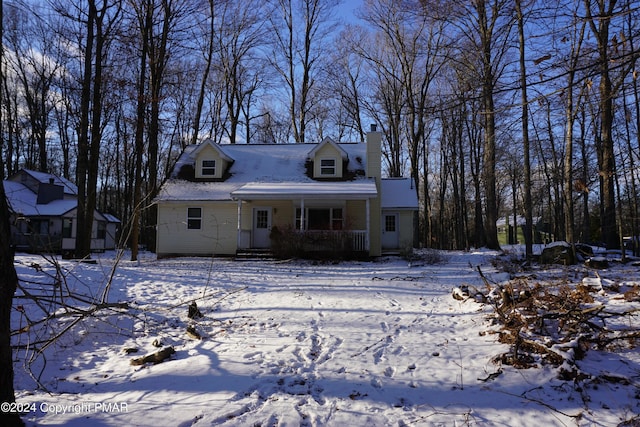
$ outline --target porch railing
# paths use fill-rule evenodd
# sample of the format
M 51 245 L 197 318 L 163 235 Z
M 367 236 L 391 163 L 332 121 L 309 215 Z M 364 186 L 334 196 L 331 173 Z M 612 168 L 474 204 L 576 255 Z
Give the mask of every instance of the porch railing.
M 300 233 L 304 236 L 304 251 L 320 251 L 335 250 L 361 252 L 368 251 L 367 238 L 367 230 L 342 230 L 338 231 L 332 230 L 307 230 Z

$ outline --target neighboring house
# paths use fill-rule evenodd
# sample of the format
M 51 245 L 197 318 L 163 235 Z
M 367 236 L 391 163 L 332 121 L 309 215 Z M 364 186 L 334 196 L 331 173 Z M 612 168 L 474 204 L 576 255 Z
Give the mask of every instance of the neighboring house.
M 57 252 L 68 253 L 75 250 L 77 219 L 77 203 L 78 193 L 76 185 L 65 179 L 51 174 L 23 169 L 3 182 L 10 210 L 12 242 L 16 249 L 33 252 Z M 95 211 L 92 234 L 91 247 L 92 251 L 102 251 L 115 248 L 117 231 L 120 221 L 113 216 Z
M 416 190 L 409 179 L 381 179 L 381 135 L 377 132 L 369 132 L 366 143 L 337 143 L 328 138 L 317 144 L 220 145 L 207 140 L 197 145 L 188 146 L 179 158 L 169 179 L 163 184 L 155 201 L 157 205 L 157 256 L 204 255 L 232 255 L 249 250 L 268 250 L 284 235 L 297 237 L 296 243 L 303 252 L 334 252 L 347 251 L 372 256 L 381 255 L 383 251 L 398 251 L 412 246 L 414 233 L 414 219 L 418 206 Z

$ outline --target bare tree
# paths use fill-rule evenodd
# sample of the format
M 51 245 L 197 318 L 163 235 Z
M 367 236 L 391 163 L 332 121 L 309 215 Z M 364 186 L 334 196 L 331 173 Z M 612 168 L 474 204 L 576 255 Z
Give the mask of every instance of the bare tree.
M 519 52 L 519 59 L 522 112 L 522 134 L 524 157 L 524 169 L 523 173 L 524 185 L 524 196 L 525 226 L 524 230 L 525 250 L 525 255 L 527 260 L 531 260 L 533 255 L 533 221 L 531 187 L 531 162 L 530 155 L 531 153 L 529 135 L 529 123 L 527 85 L 527 76 L 525 50 L 525 40 L 524 29 L 525 23 L 521 0 L 516 0 L 515 4 L 518 26 Z M 514 226 L 516 231 L 518 228 L 517 216 L 514 214 Z M 514 193 L 514 212 L 516 211 L 515 195 Z M 515 184 L 512 189 L 515 193 Z
M 18 279 L 14 265 L 14 256 L 11 244 L 11 237 L 9 217 L 9 210 L 4 189 L 4 185 L 0 185 L 0 403 L 15 402 L 14 388 L 13 383 L 14 375 L 11 342 L 11 316 L 13 297 L 17 287 Z M 0 414 L 0 421 L 2 425 L 11 426 L 23 425 L 18 413 L 2 410 Z M 4 183 L 4 168 L 0 168 L 0 180 Z M 2 15 L 0 11 L 0 19 Z
M 136 11 L 136 21 L 140 37 L 139 72 L 136 106 L 135 135 L 135 167 L 133 197 L 133 215 L 131 223 L 131 260 L 136 261 L 138 257 L 138 248 L 140 232 L 140 224 L 142 196 L 142 170 L 143 166 L 142 162 L 144 147 L 145 113 L 148 105 L 147 100 L 146 84 L 147 78 L 147 59 L 150 41 L 150 34 L 153 24 L 153 5 L 151 0 L 145 0 L 140 3 Z
M 208 15 L 206 21 L 209 25 L 202 32 L 206 34 L 206 46 L 204 50 L 204 67 L 200 81 L 193 121 L 193 132 L 191 140 L 191 144 L 196 144 L 198 140 L 201 127 L 201 122 L 207 88 L 207 84 L 211 71 L 214 58 L 215 42 L 215 35 L 216 31 L 215 20 L 217 5 L 215 0 L 208 0 L 208 7 L 207 11 Z
M 482 108 L 484 131 L 483 175 L 485 203 L 485 230 L 487 247 L 498 250 L 497 227 L 498 211 L 496 189 L 496 112 L 494 98 L 494 93 L 496 81 L 496 66 L 499 61 L 495 57 L 494 39 L 501 16 L 505 11 L 505 2 L 501 0 L 473 0 L 472 5 L 474 10 L 479 39 L 478 47 L 481 63 L 480 77 L 482 90 Z
M 0 307 L 0 403 L 10 403 L 15 402 L 13 361 L 11 343 L 11 315 L 13 299 L 17 286 L 18 279 L 14 264 L 14 254 L 11 245 L 11 237 L 9 217 L 9 209 L 4 188 L 4 167 L 0 167 Z M 13 412 L 2 410 L 0 414 L 0 422 L 4 425 L 13 427 L 24 425 L 17 412 Z M 4 80 L 4 48 L 0 42 L 0 81 Z M 0 40 L 3 40 L 4 21 L 3 16 L 4 2 L 0 0 Z M 3 125 L 2 108 L 0 108 L 0 135 L 3 134 Z M 2 152 L 2 146 L 0 143 L 0 165 L 3 165 Z M 3 86 L 0 85 L 0 99 L 3 99 Z
M 45 172 L 49 171 L 47 142 L 49 138 L 50 116 L 53 108 L 52 95 L 52 87 L 62 64 L 55 58 L 60 49 L 57 45 L 59 38 L 52 37 L 47 25 L 39 16 L 17 8 L 12 8 L 12 24 L 5 33 L 9 48 L 12 52 L 11 58 L 12 70 L 19 85 L 28 119 L 28 125 L 26 129 L 29 133 L 27 137 L 29 147 L 26 167 Z
M 337 5 L 337 0 L 273 0 L 277 12 L 272 13 L 270 18 L 275 40 L 272 58 L 272 65 L 285 82 L 289 98 L 289 110 L 295 142 L 304 143 L 306 136 L 306 129 L 310 119 L 308 115 L 314 101 L 313 92 L 317 83 L 318 73 L 322 71 L 321 60 L 328 51 L 324 44 L 334 27 L 331 23 L 331 15 L 333 8 Z
M 246 1 L 244 2 L 225 2 L 220 8 L 216 29 L 217 35 L 217 47 L 222 78 L 225 85 L 225 104 L 229 121 L 227 131 L 230 144 L 236 143 L 241 117 L 250 118 L 247 101 L 250 96 L 256 91 L 261 80 L 260 76 L 260 66 L 261 60 L 257 54 L 257 50 L 263 43 L 266 33 L 262 18 L 264 11 L 264 1 Z
M 615 68 L 622 68 L 621 76 L 624 76 L 631 66 L 629 59 L 615 51 L 618 39 L 611 36 L 612 22 L 620 12 L 627 11 L 630 7 L 630 3 L 626 1 L 610 0 L 584 0 L 586 19 L 597 44 L 597 75 L 599 79 L 599 107 L 600 129 L 597 135 L 601 201 L 601 230 L 603 242 L 610 248 L 616 248 L 620 246 L 620 239 L 616 222 L 615 185 L 615 146 L 613 136 L 614 112 L 614 98 L 623 80 L 623 78 L 614 83 L 611 68 L 613 63 L 619 63 Z
M 574 134 L 576 119 L 583 94 L 586 87 L 585 85 L 578 86 L 579 79 L 577 75 L 582 56 L 582 47 L 585 34 L 586 23 L 584 21 L 580 22 L 574 17 L 575 22 L 572 26 L 570 36 L 565 38 L 570 40 L 571 45 L 568 66 L 566 73 L 567 81 L 565 93 L 566 97 L 565 106 L 566 123 L 565 128 L 564 185 L 564 192 L 563 196 L 565 219 L 565 239 L 570 242 L 575 242 L 575 222 L 574 201 L 573 197 L 574 191 Z
M 421 145 L 427 138 L 429 115 L 433 107 L 429 104 L 432 85 L 444 64 L 444 30 L 446 25 L 444 18 L 446 10 L 435 7 L 417 9 L 399 2 L 388 0 L 372 0 L 366 3 L 366 19 L 375 30 L 376 38 L 375 43 L 384 46 L 384 53 L 379 56 L 368 55 L 367 58 L 377 70 L 385 70 L 387 63 L 396 64 L 397 68 L 387 68 L 387 80 L 397 80 L 389 87 L 398 87 L 403 93 L 396 99 L 399 103 L 397 107 L 400 112 L 399 131 L 404 133 L 411 177 L 418 183 L 420 164 L 419 158 Z
M 103 127 L 104 90 L 107 76 L 104 72 L 105 65 L 108 60 L 109 44 L 113 36 L 120 18 L 121 0 L 89 0 L 85 8 L 67 3 L 57 2 L 54 9 L 61 15 L 69 19 L 72 24 L 79 23 L 77 38 L 84 44 L 80 50 L 83 54 L 79 60 L 82 64 L 79 116 L 77 143 L 78 149 L 77 156 L 76 183 L 78 187 L 77 229 L 75 255 L 79 258 L 90 257 L 94 214 L 97 203 L 97 187 L 100 149 Z
M 336 48 L 331 60 L 334 66 L 329 68 L 329 75 L 328 90 L 338 95 L 339 106 L 336 120 L 340 136 L 350 131 L 356 134 L 358 141 L 365 141 L 365 129 L 363 123 L 363 87 L 366 81 L 364 77 L 365 69 L 364 60 L 353 47 L 363 44 L 362 30 L 354 26 L 347 26 L 335 42 Z

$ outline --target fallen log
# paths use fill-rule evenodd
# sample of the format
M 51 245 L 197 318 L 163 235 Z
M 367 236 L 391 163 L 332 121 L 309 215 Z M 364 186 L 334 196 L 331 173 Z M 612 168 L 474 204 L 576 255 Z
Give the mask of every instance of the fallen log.
M 163 362 L 175 353 L 174 347 L 170 346 L 162 349 L 154 353 L 148 354 L 142 357 L 132 359 L 130 362 L 131 365 L 136 366 L 145 365 L 143 364 L 150 363 L 157 364 Z

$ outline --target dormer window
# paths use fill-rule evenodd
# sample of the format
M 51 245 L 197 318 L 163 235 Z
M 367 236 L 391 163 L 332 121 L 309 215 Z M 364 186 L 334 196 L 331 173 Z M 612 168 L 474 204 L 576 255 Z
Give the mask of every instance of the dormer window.
M 216 161 L 214 160 L 203 160 L 202 163 L 201 175 L 203 176 L 212 177 L 216 175 Z
M 335 176 L 336 174 L 336 159 L 334 158 L 326 158 L 320 160 L 321 164 L 320 163 L 320 168 L 321 176 Z

